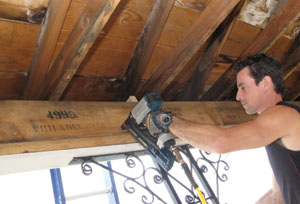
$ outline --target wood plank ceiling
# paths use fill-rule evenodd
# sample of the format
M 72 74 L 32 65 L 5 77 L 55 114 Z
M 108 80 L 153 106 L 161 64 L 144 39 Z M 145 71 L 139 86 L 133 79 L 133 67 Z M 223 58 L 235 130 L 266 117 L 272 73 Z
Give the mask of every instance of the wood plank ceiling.
M 260 0 L 256 1 L 244 0 L 81 0 L 39 0 L 0 0 L 0 72 L 0 100 L 53 100 L 76 101 L 125 101 L 130 96 L 142 97 L 145 93 L 155 91 L 161 93 L 166 101 L 183 101 L 207 100 L 212 101 L 235 100 L 235 78 L 232 65 L 250 55 L 257 53 L 267 53 L 282 63 L 285 71 L 286 91 L 285 100 L 300 100 L 300 33 L 300 0 Z

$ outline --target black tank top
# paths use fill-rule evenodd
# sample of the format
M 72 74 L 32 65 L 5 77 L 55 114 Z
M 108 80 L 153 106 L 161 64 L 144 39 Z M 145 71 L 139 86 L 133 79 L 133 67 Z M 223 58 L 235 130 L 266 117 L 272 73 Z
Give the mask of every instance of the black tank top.
M 266 151 L 272 168 L 276 179 L 279 185 L 285 204 L 300 204 L 300 151 L 295 151 L 289 150 L 282 146 L 278 142 L 280 139 L 266 146 Z M 284 102 L 280 102 L 276 105 L 283 105 L 288 106 L 297 110 L 300 114 L 300 107 L 290 104 Z

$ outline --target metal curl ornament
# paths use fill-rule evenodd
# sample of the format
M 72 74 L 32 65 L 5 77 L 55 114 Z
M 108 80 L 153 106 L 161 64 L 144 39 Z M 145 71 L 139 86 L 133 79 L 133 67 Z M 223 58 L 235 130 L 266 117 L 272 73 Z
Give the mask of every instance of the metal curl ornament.
M 135 180 L 133 179 L 126 179 L 123 183 L 124 190 L 128 193 L 133 194 L 136 192 L 136 187 L 130 184 L 137 184 Z M 146 189 L 148 187 L 142 186 L 149 194 L 151 196 L 148 196 L 144 194 L 141 195 L 141 201 L 145 204 L 152 204 L 154 202 L 154 198 L 155 196 L 150 192 Z M 134 182 L 132 183 L 129 182 Z M 149 200 L 151 201 L 148 201 Z
M 164 181 L 163 180 L 162 176 L 158 175 L 155 175 L 153 178 L 153 179 L 156 184 L 160 184 Z
M 228 164 L 228 163 L 221 159 L 222 154 L 218 155 L 218 159 L 215 161 L 212 160 L 205 156 L 201 150 L 199 150 L 199 152 L 202 158 L 198 158 L 196 161 L 198 164 L 200 160 L 204 161 L 210 165 L 214 170 L 218 179 L 219 180 L 223 182 L 227 181 L 228 179 L 228 177 L 224 172 L 221 176 L 219 172 L 220 168 L 220 164 L 223 164 L 224 166 L 224 171 L 228 171 L 230 168 Z M 200 168 L 202 169 L 204 173 L 208 172 L 208 170 L 207 166 L 202 164 Z M 206 152 L 205 153 L 206 155 L 210 155 L 212 153 Z
M 135 161 L 133 159 L 129 159 L 129 156 L 132 156 L 130 155 L 129 154 L 126 158 L 126 163 L 129 168 L 134 168 L 136 165 Z
M 201 168 L 199 162 L 201 160 L 205 162 L 210 165 L 213 169 L 215 173 L 216 177 L 216 193 L 218 200 L 219 198 L 219 181 L 224 182 L 228 180 L 228 176 L 225 173 L 221 174 L 220 171 L 221 168 L 220 167 L 221 164 L 224 165 L 224 171 L 228 171 L 229 170 L 229 166 L 228 163 L 223 160 L 221 160 L 221 154 L 219 154 L 217 159 L 214 161 L 210 159 L 208 159 L 208 156 L 212 153 L 206 152 L 205 153 L 207 156 L 204 155 L 203 151 L 199 150 L 201 157 L 196 160 L 197 164 L 203 172 L 203 173 L 207 173 L 208 171 L 208 167 L 202 163 Z
M 130 178 L 136 179 L 141 178 L 143 175 L 145 171 L 145 166 L 141 159 L 137 156 L 133 154 L 127 154 L 125 159 L 126 165 L 128 168 L 133 169 L 138 167 L 139 165 L 141 168 L 140 172 L 135 172 L 135 174 L 136 176 Z M 138 164 L 136 162 L 137 160 Z
M 87 176 L 92 174 L 93 171 L 91 166 L 84 161 L 84 163 L 83 161 L 81 165 L 82 173 Z
M 134 161 L 138 161 L 138 162 L 142 168 L 142 172 L 136 176 L 131 179 L 126 179 L 123 184 L 125 191 L 129 193 L 133 193 L 135 192 L 135 188 L 134 187 L 130 187 L 130 189 L 127 189 L 126 184 L 133 179 L 137 180 L 142 178 L 144 185 L 145 183 L 144 188 L 150 190 L 149 183 L 148 185 L 146 174 L 150 171 L 152 170 L 153 171 L 156 173 L 153 178 L 154 183 L 157 184 L 161 184 L 163 181 L 163 179 L 161 175 L 160 176 L 161 172 L 157 169 L 152 167 L 146 168 L 144 164 L 140 158 L 133 154 L 128 154 L 125 160 L 126 161 L 126 165 L 130 168 L 134 168 L 137 167 L 137 163 Z M 154 196 L 152 193 L 150 202 L 148 198 L 146 195 L 142 195 L 142 202 L 148 204 L 153 203 L 154 201 Z
M 155 198 L 163 203 L 164 204 L 168 204 L 164 200 L 150 189 L 147 183 L 145 183 L 145 177 L 144 179 L 145 172 L 140 175 L 136 177 L 131 177 L 127 176 L 104 165 L 98 162 L 92 157 L 84 160 L 83 161 L 81 165 L 82 171 L 84 175 L 90 175 L 92 172 L 92 167 L 88 164 L 86 163 L 93 163 L 97 165 L 122 177 L 126 179 L 125 180 L 123 184 L 124 188 L 125 191 L 132 194 L 136 192 L 136 191 L 135 187 L 126 185 L 127 184 L 131 182 L 139 186 L 147 192 L 149 193 L 150 197 L 150 198 L 144 194 L 141 196 L 141 201 L 145 204 L 150 204 L 154 203 L 155 199 Z M 145 184 L 140 183 L 137 179 L 140 179 L 138 178 L 143 178 Z M 144 170 L 146 171 L 150 169 L 153 169 L 159 173 L 159 170 L 151 167 L 149 168 Z M 162 183 L 162 180 L 161 182 L 159 178 L 158 180 L 159 175 L 156 175 L 156 180 L 159 181 L 158 184 Z M 135 164 L 135 162 L 132 163 L 133 160 L 129 162 L 129 166 L 136 166 L 131 164 Z M 128 157 L 131 156 L 135 157 L 141 162 L 139 158 L 134 155 L 128 155 Z M 144 169 L 144 164 L 143 167 Z
M 185 199 L 186 203 L 191 204 L 195 202 L 193 201 L 195 201 L 193 197 L 189 195 L 185 196 Z

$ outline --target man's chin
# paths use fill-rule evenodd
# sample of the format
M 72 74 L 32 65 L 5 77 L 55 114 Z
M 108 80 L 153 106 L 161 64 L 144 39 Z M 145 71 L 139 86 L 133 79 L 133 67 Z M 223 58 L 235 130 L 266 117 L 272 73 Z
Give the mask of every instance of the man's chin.
M 246 113 L 249 115 L 256 114 L 256 111 L 255 111 L 248 109 L 244 108 Z
M 256 111 L 251 110 L 251 109 L 248 105 L 247 107 L 247 103 L 243 104 L 242 105 L 246 113 L 250 115 L 252 114 L 256 114 Z
M 248 107 L 247 108 L 246 104 L 244 104 L 243 107 L 246 113 L 250 115 L 253 114 L 257 113 L 255 112 Z

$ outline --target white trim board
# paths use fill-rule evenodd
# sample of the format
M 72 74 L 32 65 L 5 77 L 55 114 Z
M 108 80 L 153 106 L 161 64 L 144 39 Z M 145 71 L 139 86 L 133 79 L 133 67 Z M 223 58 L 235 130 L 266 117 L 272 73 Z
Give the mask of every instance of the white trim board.
M 29 153 L 8 155 L 4 155 L 0 156 L 0 162 L 1 166 L 0 170 L 0 174 L 7 174 L 21 172 L 37 170 L 46 169 L 59 168 L 64 166 L 68 166 L 75 156 L 76 157 L 96 156 L 122 153 L 140 151 L 144 149 L 140 144 L 136 143 L 131 144 L 127 144 L 107 146 L 73 149 L 65 150 L 49 151 L 33 153 Z M 183 145 L 186 143 L 176 138 L 176 145 Z

